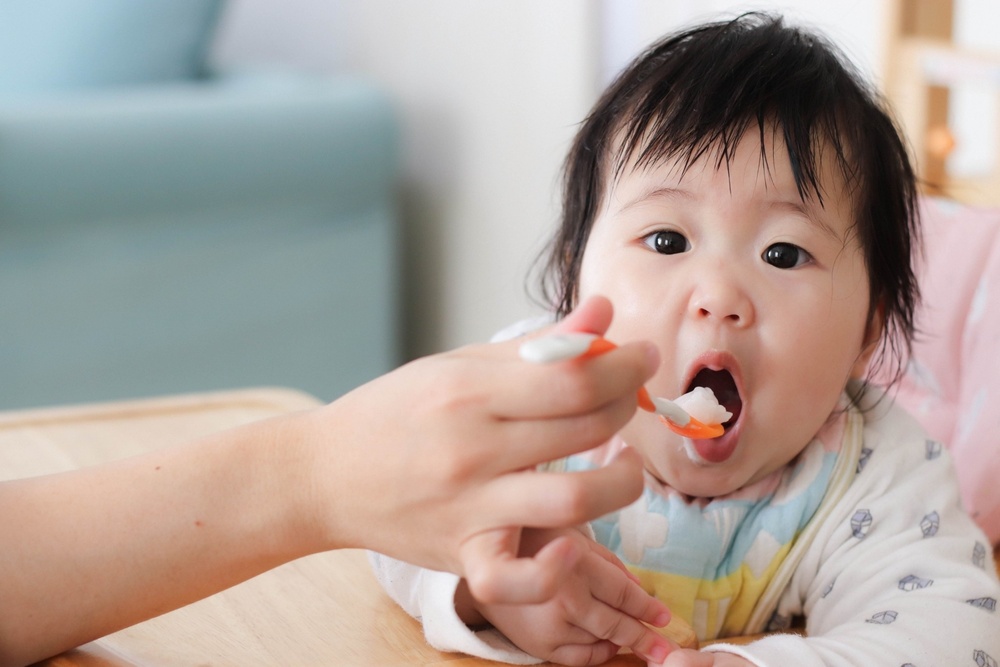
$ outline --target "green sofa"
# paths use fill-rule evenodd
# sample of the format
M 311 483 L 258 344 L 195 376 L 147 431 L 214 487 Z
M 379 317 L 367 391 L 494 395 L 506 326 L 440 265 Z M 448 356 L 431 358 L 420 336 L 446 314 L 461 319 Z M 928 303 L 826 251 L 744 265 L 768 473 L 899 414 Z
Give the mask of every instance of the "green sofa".
M 33 81 L 19 64 L 0 64 L 0 373 L 0 409 L 268 385 L 291 386 L 329 400 L 398 364 L 398 275 L 395 189 L 398 131 L 387 97 L 368 80 L 289 74 L 204 75 L 199 69 L 203 53 L 188 70 L 139 80 L 100 81 L 100 76 L 49 76 L 40 71 Z M 196 0 L 10 0 L 0 7 L 0 27 L 22 17 L 2 15 L 13 6 L 61 16 L 57 10 L 143 6 L 169 12 L 184 11 L 211 25 L 220 3 Z M 160 14 L 147 20 L 152 34 L 166 22 Z M 185 33 L 206 41 L 212 32 L 203 28 Z

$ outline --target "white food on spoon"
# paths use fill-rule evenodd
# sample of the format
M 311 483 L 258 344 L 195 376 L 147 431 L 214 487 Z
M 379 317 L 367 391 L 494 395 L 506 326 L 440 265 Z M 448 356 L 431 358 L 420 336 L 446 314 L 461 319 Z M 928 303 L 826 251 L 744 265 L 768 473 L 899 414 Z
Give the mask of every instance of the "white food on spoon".
M 678 397 L 673 401 L 693 418 L 705 424 L 723 424 L 732 417 L 732 413 L 726 410 L 717 400 L 711 388 L 698 386 L 691 391 Z

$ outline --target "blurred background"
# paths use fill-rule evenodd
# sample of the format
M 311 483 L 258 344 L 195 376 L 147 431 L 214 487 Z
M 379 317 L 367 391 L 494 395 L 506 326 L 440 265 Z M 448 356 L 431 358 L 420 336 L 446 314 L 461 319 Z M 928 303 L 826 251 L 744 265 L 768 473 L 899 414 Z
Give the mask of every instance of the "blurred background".
M 699 0 L 36 0 L 0 0 L 0 408 L 95 401 L 256 385 L 287 385 L 330 399 L 408 359 L 480 340 L 513 321 L 542 312 L 530 271 L 558 217 L 559 167 L 578 123 L 615 73 L 650 41 L 685 24 L 754 9 L 777 11 L 826 33 L 900 108 L 924 175 L 936 184 L 955 177 L 977 178 L 994 172 L 996 140 L 1000 5 L 992 0 L 794 0 L 747 3 Z M 927 61 L 938 46 L 948 53 Z

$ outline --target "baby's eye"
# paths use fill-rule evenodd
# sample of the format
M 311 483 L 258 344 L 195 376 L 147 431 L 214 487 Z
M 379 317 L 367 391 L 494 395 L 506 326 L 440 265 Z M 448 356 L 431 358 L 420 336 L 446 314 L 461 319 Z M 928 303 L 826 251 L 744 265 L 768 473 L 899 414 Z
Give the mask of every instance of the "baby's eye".
M 809 253 L 799 247 L 789 243 L 782 242 L 773 244 L 766 249 L 762 256 L 765 262 L 780 269 L 790 269 L 804 264 L 811 260 Z
M 644 244 L 659 253 L 669 255 L 681 253 L 691 249 L 688 240 L 681 233 L 674 231 L 659 231 L 648 235 L 643 240 Z

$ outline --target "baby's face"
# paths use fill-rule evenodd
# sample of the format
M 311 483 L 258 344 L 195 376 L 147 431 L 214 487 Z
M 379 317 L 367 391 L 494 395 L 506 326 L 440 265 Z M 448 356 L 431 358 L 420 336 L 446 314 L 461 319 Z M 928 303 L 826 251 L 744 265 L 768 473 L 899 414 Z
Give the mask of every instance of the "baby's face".
M 767 166 L 761 160 L 759 135 L 749 132 L 729 164 L 717 169 L 714 154 L 692 165 L 683 176 L 676 162 L 663 162 L 648 168 L 628 169 L 606 194 L 586 247 L 581 268 L 579 296 L 606 295 L 616 311 L 607 338 L 619 343 L 645 338 L 659 345 L 662 367 L 646 385 L 653 394 L 670 398 L 685 393 L 694 385 L 708 385 L 734 415 L 722 438 L 692 442 L 668 430 L 651 414 L 639 411 L 622 432 L 625 441 L 640 451 L 650 472 L 681 492 L 700 497 L 728 494 L 782 467 L 807 445 L 834 409 L 848 378 L 864 369 L 863 352 L 870 347 L 868 277 L 853 222 L 851 206 L 835 164 L 822 165 L 823 204 L 799 198 L 783 143 L 776 139 L 767 145 Z

